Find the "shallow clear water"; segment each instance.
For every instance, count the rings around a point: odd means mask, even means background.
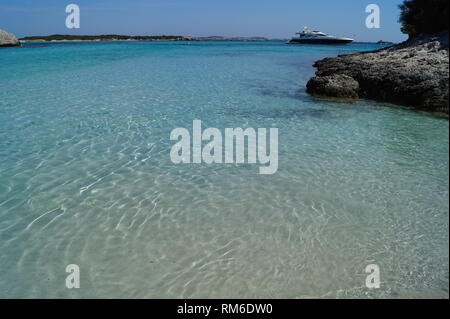
[[[36,44],[0,51],[0,298],[34,297],[83,298],[220,298],[224,297],[259,298],[369,298],[448,297],[449,128],[447,120],[404,108],[364,100],[351,104],[310,98],[304,91],[305,83],[314,72],[312,62],[322,57],[374,48],[363,43],[346,46],[287,46],[281,43],[121,43]],[[193,119],[200,119],[205,127],[279,128],[279,169],[277,175],[258,175],[258,165],[174,165],[170,160],[170,131],[177,127],[191,128]],[[365,286],[367,264],[378,264],[381,272],[381,289],[369,291]],[[69,290],[65,286],[67,264],[78,264],[81,271],[81,288]]]

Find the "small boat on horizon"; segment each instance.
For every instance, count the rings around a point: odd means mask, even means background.
[[[303,32],[297,32],[295,37],[293,37],[289,42],[288,40],[287,44],[345,44],[353,42],[355,40],[350,38],[342,37],[335,36],[318,31],[314,31],[309,29],[308,27],[304,27]]]

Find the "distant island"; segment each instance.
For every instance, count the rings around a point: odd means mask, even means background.
[[[104,35],[66,35],[54,34],[56,35],[42,36],[29,36],[18,39],[23,42],[37,42],[60,41],[285,41],[285,39],[268,39],[264,37],[225,37],[221,36],[199,37],[165,35],[151,36],[141,36],[119,35],[114,34]]]
[[[195,39],[198,41],[249,41],[255,41],[259,42],[270,41],[287,41],[287,39],[267,39],[269,38],[254,36],[256,37],[234,37],[214,36],[211,36],[207,37],[196,37]]]
[[[54,34],[56,35],[42,36],[34,36],[24,37],[19,39],[20,41],[29,42],[61,41],[190,41],[195,40],[191,37],[179,36],[165,35],[153,36],[140,36],[118,35],[114,34],[104,35],[66,35]]]
[[[395,44],[393,42],[380,40],[381,41],[375,42],[378,44]]]

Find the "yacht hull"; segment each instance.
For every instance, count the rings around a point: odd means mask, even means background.
[[[291,44],[347,44],[353,42],[353,40],[351,39],[293,39],[286,43]]]

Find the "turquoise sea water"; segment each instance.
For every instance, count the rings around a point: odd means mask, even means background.
[[[104,42],[35,44],[0,51],[0,298],[311,298],[375,298],[448,298],[449,270],[449,202],[449,121],[426,113],[370,101],[343,103],[311,98],[305,92],[305,83],[314,73],[313,62],[322,57],[373,49],[376,45],[354,44],[347,46],[287,46],[281,43],[196,43]],[[258,165],[174,165],[170,160],[170,131],[177,127],[191,128],[193,119],[202,120],[204,127],[279,128],[279,169],[276,175],[258,175]],[[381,288],[373,291],[366,288],[366,265],[378,264],[381,272]],[[79,264],[82,288],[69,290],[65,286],[67,264]]]

